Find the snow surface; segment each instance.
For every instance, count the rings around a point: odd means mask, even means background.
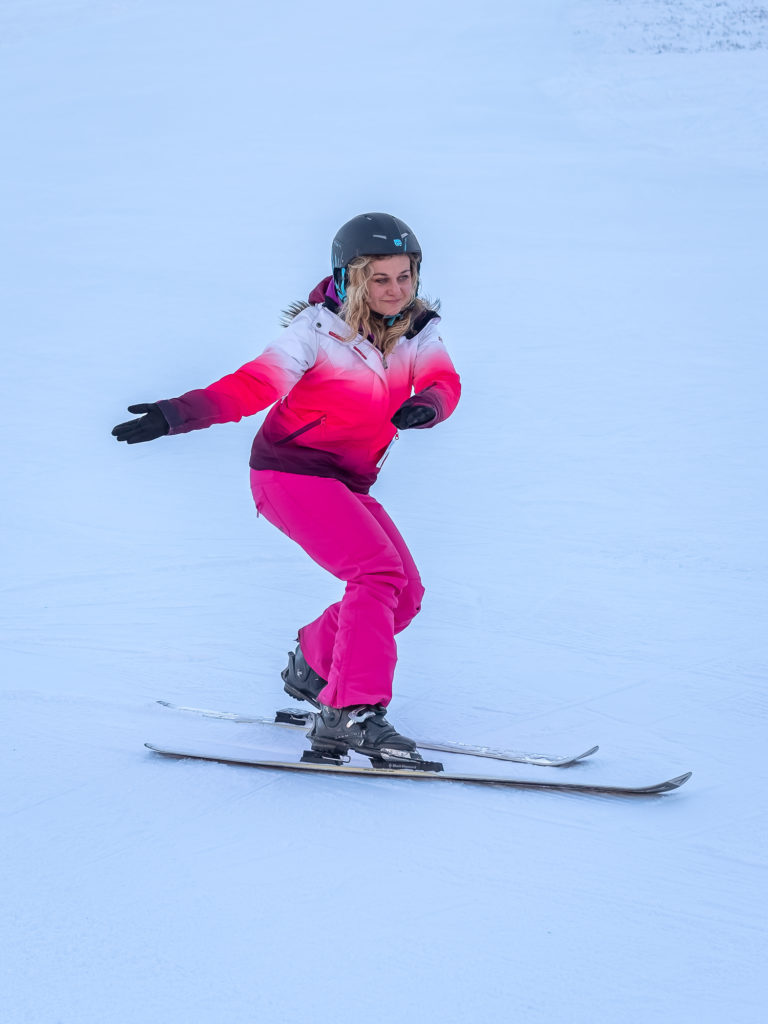
[[[2,932],[0,1018],[9,1024],[199,1024],[336,1020],[644,1022],[763,1022],[766,1010],[766,421],[766,224],[768,8],[762,4],[681,0],[552,0],[344,7],[341,16],[302,0],[262,7],[242,0],[4,0],[0,10],[2,96],[2,286],[4,493]],[[425,249],[425,290],[443,299],[444,334],[464,379],[464,401],[447,425],[400,439],[375,490],[410,540],[429,590],[423,613],[403,637],[391,719],[404,731],[564,754],[600,742],[598,756],[567,771],[492,765],[523,776],[651,783],[693,769],[686,787],[662,799],[635,801],[377,780],[300,777],[155,757],[142,742],[222,741],[290,755],[301,735],[186,716],[156,706],[155,699],[261,714],[286,703],[278,676],[296,628],[339,594],[339,586],[252,511],[247,455],[259,419],[127,449],[108,435],[128,405],[205,385],[255,355],[276,333],[280,309],[325,274],[331,235],[351,214],[389,208],[414,225]]]

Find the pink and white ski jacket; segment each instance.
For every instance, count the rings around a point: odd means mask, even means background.
[[[411,401],[435,409],[436,417],[424,426],[431,427],[452,414],[460,397],[460,381],[439,334],[437,313],[429,310],[418,319],[411,337],[404,335],[386,358],[363,336],[345,342],[350,330],[337,314],[330,279],[326,279],[310,294],[311,305],[301,311],[279,337],[260,356],[208,387],[157,403],[168,421],[171,435],[238,420],[273,405],[253,443],[250,467],[338,479],[354,491],[366,494],[376,479],[381,462],[397,432],[390,420],[395,411],[416,392]]]

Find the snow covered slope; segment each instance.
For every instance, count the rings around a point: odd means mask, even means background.
[[[341,19],[303,0],[262,8],[242,0],[6,0],[0,9],[3,409],[2,795],[3,837],[0,1016],[11,1024],[206,1024],[380,1018],[447,1024],[481,1021],[757,1024],[764,1019],[766,935],[766,582],[765,335],[768,7],[736,0],[557,0],[345,9]],[[297,627],[339,594],[339,587],[252,511],[246,463],[256,420],[127,449],[108,436],[127,406],[206,384],[251,358],[278,330],[279,311],[325,274],[331,235],[351,214],[389,208],[415,226],[425,250],[424,288],[443,302],[445,337],[465,382],[458,413],[440,429],[400,439],[375,490],[409,538],[429,589],[422,614],[402,638],[392,719],[403,731],[559,753],[600,743],[600,755],[565,772],[576,781],[652,782],[693,769],[694,777],[678,794],[643,802],[369,780],[294,777],[191,762],[168,763],[144,750],[143,741],[219,740],[285,755],[297,741],[267,729],[172,714],[155,699],[260,713],[285,704],[279,674]],[[556,769],[507,767],[542,778]]]

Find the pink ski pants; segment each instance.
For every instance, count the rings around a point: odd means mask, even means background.
[[[258,512],[301,546],[314,561],[347,584],[343,598],[298,632],[304,659],[328,684],[320,693],[321,703],[336,707],[390,702],[397,655],[395,635],[408,625],[420,609],[424,592],[416,565],[400,533],[382,506],[372,496],[353,492],[338,480],[269,470],[251,470],[251,487]]]

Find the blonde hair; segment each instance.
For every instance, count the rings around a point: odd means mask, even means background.
[[[368,282],[373,273],[372,264],[378,260],[392,258],[372,255],[356,257],[349,264],[346,297],[339,314],[351,329],[347,341],[353,340],[359,333],[372,340],[373,344],[386,356],[392,351],[401,337],[407,333],[416,317],[428,307],[416,297],[418,282],[419,258],[414,254],[409,254],[412,279],[412,292],[407,309],[390,324],[390,319],[375,315],[369,304]]]

